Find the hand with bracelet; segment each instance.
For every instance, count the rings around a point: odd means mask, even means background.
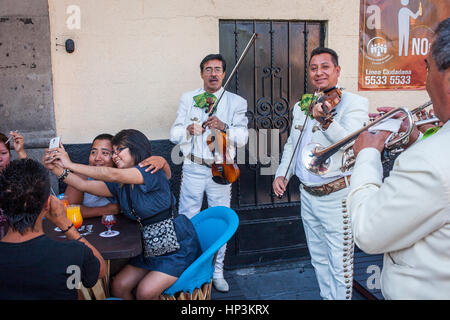
[[[50,205],[48,211],[45,216],[50,221],[56,226],[61,229],[66,236],[68,240],[74,240],[82,242],[91,249],[93,253],[100,262],[100,267],[99,278],[105,277],[106,271],[106,263],[103,258],[99,251],[93,246],[83,237],[79,233],[72,223],[67,217],[64,205],[61,200],[52,195],[49,198]]]
[[[49,210],[46,214],[46,218],[50,221],[56,226],[61,229],[62,232],[66,234],[67,238],[73,240],[81,240],[81,237],[76,228],[74,228],[73,223],[68,219],[65,211],[64,204],[59,199],[54,196],[50,196],[50,206]]]

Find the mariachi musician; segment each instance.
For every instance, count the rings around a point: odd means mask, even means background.
[[[224,89],[222,85],[226,72],[226,62],[221,54],[209,54],[200,62],[200,75],[203,81],[203,88],[184,93],[181,97],[176,119],[171,128],[170,135],[170,140],[179,146],[185,158],[183,163],[179,207],[179,213],[191,218],[201,211],[204,192],[206,192],[209,207],[218,206],[230,207],[231,191],[231,184],[222,181],[216,182],[212,174],[212,165],[216,161],[220,161],[234,159],[236,152],[236,147],[243,147],[247,142],[248,138],[247,119],[246,115],[247,101],[241,97],[226,90],[222,96]],[[226,292],[230,289],[223,275],[223,264],[226,248],[226,244],[218,251],[213,278],[213,285],[218,291]],[[212,151],[207,142],[214,130],[225,133],[228,139],[227,155],[222,154],[217,150]],[[212,111],[213,106],[210,102],[216,102],[219,97],[222,97]]]
[[[290,135],[284,147],[282,158],[273,183],[274,192],[278,196],[282,196],[292,175],[297,175],[301,183],[301,214],[312,264],[315,270],[320,289],[320,294],[323,299],[351,299],[353,268],[353,242],[348,217],[342,208],[342,201],[347,196],[351,172],[342,173],[340,169],[342,151],[332,156],[328,169],[324,170],[308,171],[302,160],[303,156],[308,158],[308,147],[313,143],[319,143],[322,147],[327,147],[361,128],[368,119],[368,99],[339,89],[337,84],[341,69],[338,63],[338,56],[333,49],[319,47],[312,51],[308,70],[309,78],[318,95],[304,95],[301,101],[293,106],[293,120]]]
[[[370,254],[384,253],[383,268],[380,280],[382,293],[385,299],[421,300],[432,299],[450,299],[450,160],[450,17],[440,22],[434,33],[433,40],[428,56],[424,59],[427,68],[426,89],[432,102],[434,111],[442,126],[439,131],[422,141],[417,141],[398,156],[388,179],[381,181],[380,156],[389,132],[380,131],[376,134],[362,133],[355,142],[353,149],[356,159],[352,184],[347,203],[356,242],[361,249]]]

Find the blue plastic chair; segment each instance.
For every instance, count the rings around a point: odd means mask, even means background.
[[[211,283],[214,270],[215,258],[218,251],[233,235],[237,229],[239,224],[239,220],[237,215],[234,210],[223,206],[218,206],[209,208],[199,213],[191,219],[198,236],[202,250],[202,254],[185,270],[174,284],[163,292],[162,298],[167,299],[176,299],[176,295],[181,299],[210,299],[211,291]]]

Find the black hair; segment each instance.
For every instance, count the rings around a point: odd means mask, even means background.
[[[200,71],[203,72],[203,68],[206,63],[211,60],[220,60],[222,63],[223,72],[227,71],[226,70],[226,62],[222,55],[220,54],[209,54],[201,61],[200,66]]]
[[[317,47],[311,52],[310,61],[316,55],[327,53],[331,55],[332,61],[335,66],[338,66],[339,64],[338,60],[338,56],[336,52],[332,49],[324,47]]]
[[[431,53],[434,60],[440,72],[444,71],[450,67],[450,18],[447,18],[439,23],[439,24],[435,31],[435,37],[431,47]]]
[[[96,141],[97,140],[107,140],[111,142],[112,142],[113,136],[113,135],[106,133],[102,133],[104,134],[100,134],[93,139],[92,143]]]
[[[5,143],[6,148],[10,151],[10,143],[9,140],[7,144],[6,142],[8,139],[8,138],[5,134],[1,133],[0,134],[0,143],[1,141],[4,145]]]
[[[9,227],[23,235],[29,229],[33,230],[38,216],[42,211],[47,200],[50,194],[50,181],[49,174],[42,164],[32,159],[13,160],[5,169],[0,177],[0,206],[3,210],[7,220]]]
[[[112,146],[121,146],[129,148],[130,154],[134,157],[136,166],[139,163],[152,155],[151,149],[151,145],[149,141],[145,135],[141,132],[137,130],[133,129],[124,129],[115,135],[112,140]]]

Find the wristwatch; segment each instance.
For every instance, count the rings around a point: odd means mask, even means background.
[[[229,128],[229,127],[227,123],[224,123],[224,129],[221,131],[226,132]]]

